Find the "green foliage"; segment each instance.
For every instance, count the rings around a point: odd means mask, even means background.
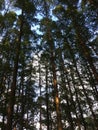
[[[5,1],[4,0],[0,0],[0,10],[3,10],[5,6]]]
[[[13,24],[16,20],[16,13],[12,11],[9,12],[4,15],[5,19],[4,19],[5,21],[5,25],[10,25],[8,26],[12,25],[13,25]]]

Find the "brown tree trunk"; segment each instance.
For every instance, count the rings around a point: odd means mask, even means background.
[[[60,103],[60,99],[58,93],[57,77],[56,74],[56,66],[54,52],[55,47],[54,49],[54,44],[52,40],[51,32],[49,27],[46,27],[48,39],[47,43],[48,43],[50,50],[51,59],[50,60],[52,68],[53,76],[53,81],[54,95],[54,101],[56,109],[57,119],[57,130],[62,130],[63,129],[62,126],[61,116]],[[48,1],[44,0],[44,5],[45,15],[48,20],[49,16],[48,9],[49,9],[47,3],[47,2]]]
[[[56,72],[56,65],[55,60],[54,49],[54,45],[53,44],[55,43],[50,43],[51,57],[51,61],[53,76],[53,80],[54,94],[54,100],[56,109],[57,119],[57,130],[62,130],[63,129],[62,126],[61,116],[60,103],[60,99],[58,93],[57,79]]]
[[[47,130],[49,130],[50,126],[49,128],[50,125],[49,116],[49,98],[48,85],[48,70],[47,66],[45,67],[46,71],[46,109],[47,121]]]
[[[24,110],[26,101],[25,98],[27,97],[23,97],[27,95],[24,95],[24,84],[23,86],[24,80],[24,69],[23,67],[23,72],[20,73],[22,73],[21,78],[21,87],[22,93],[20,93],[21,99],[21,114],[19,122],[20,120],[20,130],[21,130],[25,129],[23,128],[24,124],[24,112],[25,114]]]

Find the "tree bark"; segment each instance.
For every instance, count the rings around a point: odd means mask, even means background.
[[[53,54],[53,51],[51,54],[51,61],[52,67],[53,77],[53,81],[54,93],[55,97],[54,95],[54,100],[56,109],[57,119],[57,130],[62,130],[62,126],[61,117],[60,102],[60,99],[58,93],[57,79],[56,72],[56,66]]]
[[[57,130],[62,130],[63,129],[62,126],[61,116],[60,103],[60,99],[58,93],[58,88],[57,81],[56,70],[55,55],[54,56],[55,50],[54,43],[52,39],[51,32],[50,28],[48,27],[46,27],[46,31],[48,38],[47,42],[49,46],[50,50],[50,56],[51,54],[50,62],[52,67],[53,77],[53,81],[54,95],[54,101],[56,109],[57,119]],[[48,1],[44,0],[44,3],[45,15],[48,20],[49,16],[48,9],[47,2]]]
[[[46,71],[46,108],[47,120],[47,130],[51,129],[50,128],[49,125],[50,127],[49,114],[49,99],[48,86],[48,70],[47,66],[45,67]]]

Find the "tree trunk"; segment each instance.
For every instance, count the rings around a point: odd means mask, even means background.
[[[47,66],[45,67],[46,71],[46,109],[47,121],[47,130],[49,130],[50,123],[49,118],[49,98],[48,85],[48,70]]]
[[[51,54],[50,62],[52,67],[53,77],[53,81],[54,95],[54,100],[56,109],[57,119],[57,130],[62,130],[62,125],[61,116],[60,103],[60,99],[58,93],[57,77],[56,74],[56,66],[54,52],[55,47],[54,49],[54,44],[52,40],[50,28],[48,27],[46,27],[46,30],[48,38],[47,42],[49,46],[50,50],[50,56]],[[44,5],[45,15],[47,19],[49,18],[48,7],[47,2],[48,1],[44,0]]]
[[[39,84],[40,94],[40,98],[42,96],[41,87],[41,72],[40,61],[39,63]],[[42,103],[40,99],[40,130],[42,130],[42,114],[41,107]]]
[[[53,77],[53,81],[54,93],[55,97],[54,95],[54,100],[56,109],[57,119],[57,130],[62,130],[62,126],[61,117],[60,102],[60,99],[58,93],[57,79],[56,73],[56,69],[55,58],[53,52],[54,52],[53,49],[54,50],[51,45],[52,44],[54,43],[50,43],[50,48],[52,51],[51,52],[51,61],[52,67]]]
[[[24,117],[25,111],[24,113],[25,103],[26,103],[25,100],[26,97],[23,97],[27,95],[24,95],[24,84],[23,86],[24,80],[24,69],[23,67],[23,72],[20,73],[22,73],[21,78],[21,87],[22,93],[20,94],[21,98],[21,110],[20,123],[20,130],[21,130],[25,129],[23,128],[24,124]]]

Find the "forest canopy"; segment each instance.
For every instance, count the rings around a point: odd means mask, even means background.
[[[14,0],[0,0],[0,130],[98,130],[98,0]]]

